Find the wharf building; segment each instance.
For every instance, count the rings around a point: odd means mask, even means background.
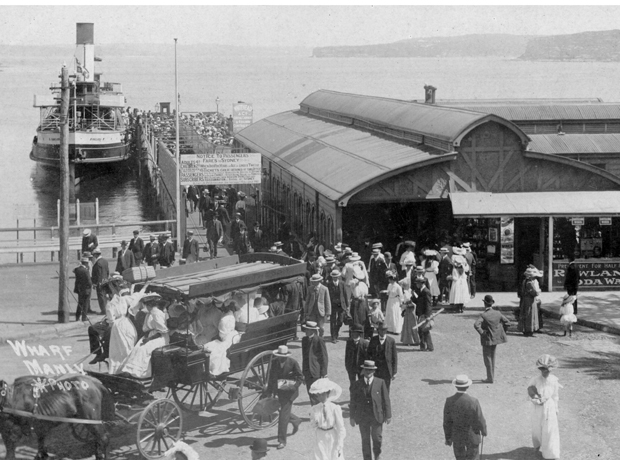
[[[254,123],[237,134],[235,149],[261,153],[263,173],[260,200],[261,221],[266,229],[276,229],[283,218],[287,219],[297,237],[303,241],[312,230],[328,246],[342,240],[361,252],[376,240],[392,251],[401,237],[415,240],[420,248],[469,241],[478,257],[477,278],[479,289],[515,290],[527,265],[533,263],[546,274],[541,283],[546,290],[561,290],[569,254],[575,254],[582,271],[582,289],[620,289],[620,104],[588,99],[458,100],[435,101],[435,88],[427,86],[424,102],[401,100],[321,90],[308,95],[295,110],[274,115]]]

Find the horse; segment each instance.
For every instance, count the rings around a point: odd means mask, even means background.
[[[43,420],[30,417],[11,414],[3,411],[9,408],[45,416],[91,420],[110,422],[115,419],[115,406],[112,394],[101,382],[90,376],[79,374],[70,374],[55,379],[43,376],[25,376],[17,378],[11,387],[4,381],[0,379],[0,433],[6,447],[6,460],[14,460],[16,445],[23,435],[29,436],[32,427],[38,440],[38,450],[35,460],[44,460],[49,458],[45,448],[45,438],[49,431],[64,422]],[[87,424],[83,425],[95,438],[96,460],[108,460],[109,440],[104,423],[100,424]]]

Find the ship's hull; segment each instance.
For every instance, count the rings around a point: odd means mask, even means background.
[[[85,167],[89,165],[104,164],[126,161],[129,157],[130,152],[128,143],[124,133],[116,132],[95,133],[83,132],[71,132],[69,138],[69,159],[71,163],[79,164]],[[32,147],[30,155],[31,160],[38,162],[44,166],[60,168],[60,133],[46,132],[38,132]]]

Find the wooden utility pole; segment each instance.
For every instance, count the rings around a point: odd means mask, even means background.
[[[70,309],[68,295],[69,261],[69,217],[70,179],[69,156],[69,125],[68,114],[70,99],[69,74],[67,66],[63,65],[61,72],[61,101],[60,124],[60,206],[59,231],[60,251],[59,256],[60,268],[59,273],[58,322],[63,323],[68,323],[70,318]]]

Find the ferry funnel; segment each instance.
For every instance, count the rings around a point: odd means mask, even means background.
[[[94,23],[76,23],[76,74],[78,75],[78,79],[84,81],[94,81],[95,75],[95,69],[94,64],[95,60],[94,41]]]

